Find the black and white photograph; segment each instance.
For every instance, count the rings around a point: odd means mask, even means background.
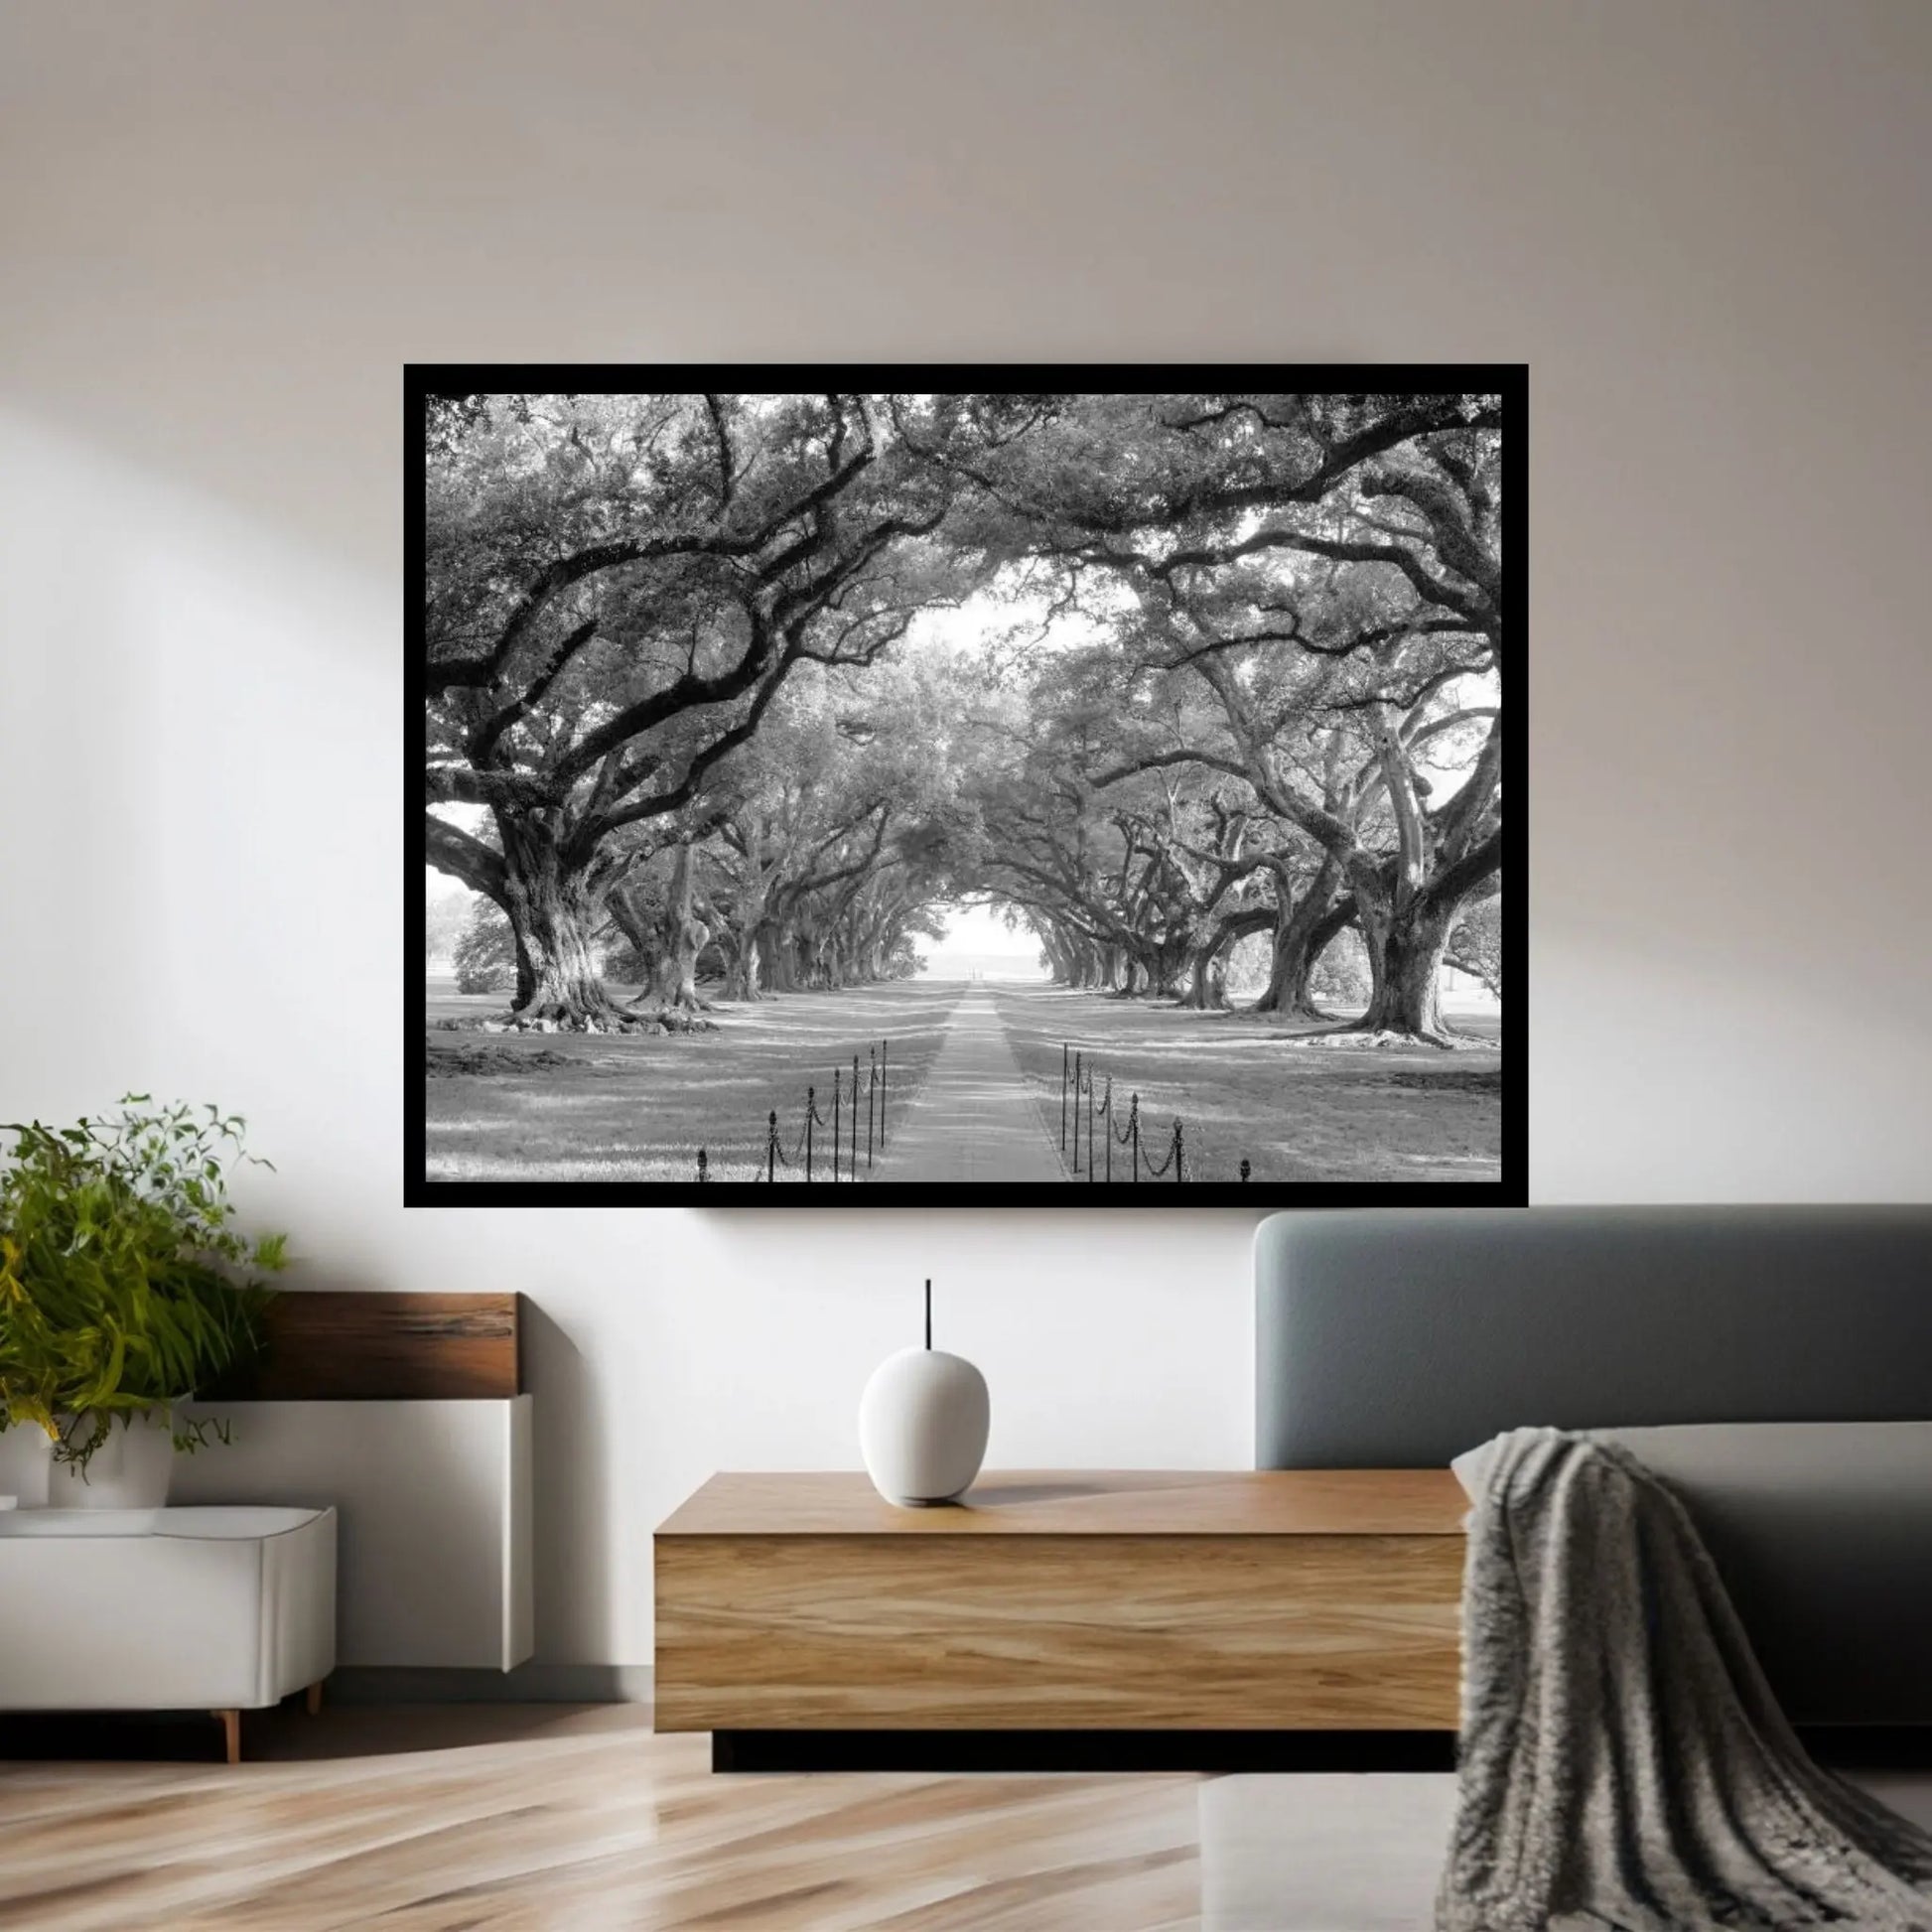
[[[613,369],[438,365],[408,372],[413,703],[422,703],[423,799],[407,801],[425,964],[407,980],[427,1058],[408,1107],[412,1202],[841,1202],[855,1185],[890,1203],[1391,1204],[1524,1199],[1520,796],[1523,596],[1518,528],[1525,379],[1520,367]],[[696,373],[730,385],[700,393],[663,386]]]

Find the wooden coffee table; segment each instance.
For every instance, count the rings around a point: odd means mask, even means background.
[[[1321,1762],[1363,1760],[1363,1740],[1424,1740],[1424,1759],[1446,1762],[1456,1724],[1463,1494],[1448,1469],[1240,1472],[1024,1472],[985,1474],[962,1505],[905,1511],[883,1502],[862,1473],[718,1474],[673,1513],[655,1533],[656,1724],[660,1730],[711,1730],[720,1767],[826,1763],[1248,1765],[1315,1751]]]

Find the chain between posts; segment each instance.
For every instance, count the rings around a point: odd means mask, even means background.
[[[1199,1178],[1189,1168],[1185,1123],[1177,1116],[1152,1142],[1166,1150],[1158,1162],[1150,1148],[1139,1091],[1130,1091],[1125,1119],[1121,1120],[1114,1079],[1068,1042],[1062,1042],[1059,1149],[1070,1156],[1070,1173],[1090,1182],[1115,1182],[1115,1148],[1126,1150],[1127,1181]],[[857,1181],[860,1058],[854,1048],[848,1070],[835,1065],[830,1116],[818,1105],[816,1083],[808,1084],[803,1118],[787,1155],[776,1108],[767,1111],[764,1146],[754,1178],[774,1184],[781,1170],[799,1172],[806,1182],[820,1179],[816,1128],[833,1126],[831,1180]],[[866,1165],[869,1173],[888,1144],[889,1040],[881,1039],[866,1048]],[[696,1178],[701,1185],[717,1180],[707,1147],[696,1151]],[[1243,1184],[1252,1180],[1252,1161],[1241,1159],[1238,1177]],[[1083,1138],[1087,1165],[1080,1166]]]
[[[849,1072],[843,1064],[834,1067],[830,1113],[818,1103],[816,1083],[808,1083],[803,1114],[788,1154],[777,1108],[767,1110],[763,1143],[752,1179],[774,1184],[781,1172],[796,1171],[807,1183],[824,1178],[816,1130],[828,1125],[833,1128],[830,1180],[857,1181],[861,1072],[857,1048],[853,1049]],[[890,1078],[890,1041],[883,1038],[868,1045],[865,1080],[866,1164],[869,1172],[887,1145]],[[719,1180],[707,1146],[696,1150],[696,1179],[702,1185]]]
[[[1114,1182],[1114,1147],[1128,1149],[1129,1182],[1173,1176],[1176,1183],[1199,1177],[1189,1173],[1184,1121],[1178,1115],[1155,1142],[1166,1141],[1166,1154],[1157,1162],[1144,1136],[1140,1093],[1130,1092],[1125,1122],[1120,1121],[1113,1077],[1096,1066],[1083,1050],[1062,1042],[1059,1149],[1069,1156],[1070,1174],[1092,1182]],[[1244,1184],[1252,1179],[1252,1162],[1244,1157],[1239,1165],[1239,1178]],[[1080,1165],[1084,1127],[1086,1166]]]

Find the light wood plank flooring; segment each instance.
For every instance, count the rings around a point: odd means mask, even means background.
[[[253,1760],[232,1771],[210,1762],[217,1736],[211,1723],[28,1731],[0,1720],[0,1747],[172,1753],[177,1761],[0,1762],[0,1927],[158,1932],[322,1932],[322,1928],[533,1928],[537,1932],[929,1932],[933,1927],[1031,1932],[1407,1932],[1426,1926],[1454,1791],[1448,1774],[1306,1774],[1283,1777],[712,1776],[703,1737],[651,1734],[639,1707],[473,1707],[249,1714],[245,1739]],[[1932,1826],[1932,1777],[1897,1774],[1861,1780],[1907,1815]]]
[[[10,1928],[258,1928],[260,1932],[321,1932],[321,1928],[560,1928],[560,1932],[894,1928],[1055,1928],[1057,1932],[1173,1932],[1199,1926],[1198,1780],[1186,1777],[712,1776],[704,1737],[652,1735],[635,1706],[355,1710],[250,1715],[246,1748],[260,1757],[235,1769],[188,1762],[0,1763],[0,1923]]]

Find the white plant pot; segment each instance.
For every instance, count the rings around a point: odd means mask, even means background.
[[[111,1420],[106,1436],[83,1466],[51,1459],[47,1501],[52,1508],[139,1509],[165,1507],[172,1482],[175,1458],[172,1417],[166,1409]],[[63,1436],[84,1441],[91,1426],[86,1419],[63,1419]]]
[[[48,1497],[53,1443],[43,1428],[34,1423],[12,1425],[0,1434],[0,1495],[13,1495],[19,1508],[45,1507]]]
[[[862,1458],[875,1485],[888,1500],[904,1507],[953,1501],[968,1489],[982,1466],[990,1428],[990,1401],[985,1379],[974,1364],[951,1353],[913,1346],[889,1357],[872,1375],[862,1397],[859,1422]]]

